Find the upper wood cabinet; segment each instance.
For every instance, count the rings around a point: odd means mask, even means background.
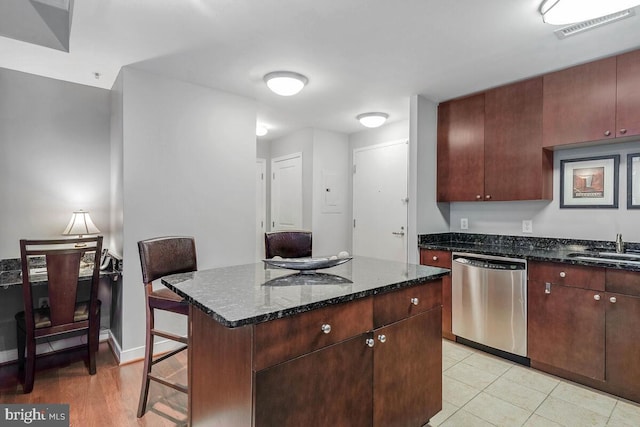
[[[552,173],[553,153],[542,150],[542,77],[529,80],[497,88],[481,94],[440,104],[438,114],[438,201],[495,201],[552,199]]]
[[[626,137],[640,134],[640,51],[634,51],[629,53],[581,65],[545,75],[544,83],[543,142],[545,148],[589,141],[612,140],[617,137]]]
[[[622,137],[636,135],[640,135],[640,49],[632,52],[618,56],[617,59],[617,97],[616,120],[616,137]]]
[[[455,201],[482,200],[484,193],[484,94],[464,98],[443,103],[438,106],[437,169],[437,201]]]

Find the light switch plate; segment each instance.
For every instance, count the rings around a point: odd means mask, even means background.
[[[522,232],[525,233],[533,233],[532,220],[523,220],[522,223]]]
[[[468,228],[468,219],[466,218],[461,218],[460,221],[460,229],[463,230],[467,230]]]

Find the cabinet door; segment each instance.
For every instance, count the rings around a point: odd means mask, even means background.
[[[605,303],[607,307],[606,316],[606,382],[611,385],[617,394],[640,403],[640,329],[637,324],[640,320],[640,297],[635,297],[612,293],[607,293]]]
[[[545,282],[529,281],[528,286],[528,354],[532,362],[538,362],[594,379],[604,380],[605,334],[605,293],[597,291],[552,284],[549,293],[545,292]]]
[[[616,136],[622,137],[640,134],[640,49],[617,57],[617,104],[616,127]]]
[[[438,109],[437,166],[438,170],[437,195],[437,201],[459,201],[482,200],[484,196],[484,94],[480,94],[469,97],[440,104]]]
[[[543,92],[543,147],[551,147],[580,142],[599,140],[615,138],[616,110],[616,58],[612,57],[544,75]]]
[[[484,144],[485,200],[525,200],[552,199],[552,184],[553,156],[551,152],[542,150],[542,94],[543,82],[542,77],[536,78],[490,90],[485,93],[485,139]]]
[[[369,335],[362,335],[255,373],[255,427],[309,426],[332,427],[344,425],[357,426],[368,427],[372,425],[372,395],[373,349],[364,344]]]
[[[442,277],[442,337],[451,340],[455,340],[455,336],[452,332],[452,319],[451,315],[452,299],[451,276],[449,275]],[[420,249],[420,264],[425,265],[451,269],[451,252],[442,250]]]
[[[421,426],[442,409],[442,356],[442,344],[440,332],[441,318],[441,309],[438,307],[431,310],[374,331],[374,372],[373,376],[374,394],[373,406],[374,412],[374,426],[385,427]]]

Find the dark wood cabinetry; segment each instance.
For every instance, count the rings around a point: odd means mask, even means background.
[[[528,351],[532,367],[534,367],[640,403],[640,330],[637,326],[640,321],[640,273],[621,270],[590,267],[583,267],[552,263],[529,262],[528,302],[529,310],[528,341]]]
[[[552,147],[583,142],[612,140],[640,134],[640,51],[634,51],[629,53],[581,65],[545,75],[544,84],[543,143],[545,147]]]
[[[267,322],[235,328],[226,328],[196,308],[192,308],[190,319],[190,416],[192,426],[295,426],[308,425],[332,427],[340,425],[361,426],[422,426],[442,408],[442,353],[440,332],[442,291],[440,279],[414,286],[334,305]]]
[[[490,90],[484,93],[439,104],[438,114],[438,201],[492,201],[552,199],[552,187],[553,153],[542,150],[542,78],[540,77]]]
[[[452,332],[452,290],[451,275],[448,275],[442,278],[442,337],[451,340],[455,340],[455,336]],[[422,249],[420,251],[420,264],[425,265],[444,268],[451,269],[451,251]]]
[[[587,275],[577,275],[574,279],[571,271],[566,271],[563,264],[551,264],[529,263],[528,300],[528,354],[533,366],[538,362],[576,373],[591,378],[603,380],[605,372],[605,313],[603,299],[604,289],[594,291],[581,281]],[[586,269],[599,271],[600,269]]]

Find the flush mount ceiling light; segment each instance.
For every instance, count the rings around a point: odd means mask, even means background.
[[[265,136],[268,132],[268,130],[266,126],[262,125],[257,125],[256,130],[256,136]]]
[[[640,4],[640,0],[606,0],[594,1],[574,0],[544,0],[539,8],[544,22],[553,25],[563,25],[581,22],[611,14],[635,7]]]
[[[381,126],[386,120],[389,116],[388,114],[380,112],[372,112],[360,114],[356,117],[364,127],[375,128]]]
[[[298,73],[287,71],[277,71],[269,73],[264,76],[264,80],[268,87],[275,93],[282,96],[291,96],[296,94],[301,91],[304,86],[308,83],[308,79],[303,75]]]

